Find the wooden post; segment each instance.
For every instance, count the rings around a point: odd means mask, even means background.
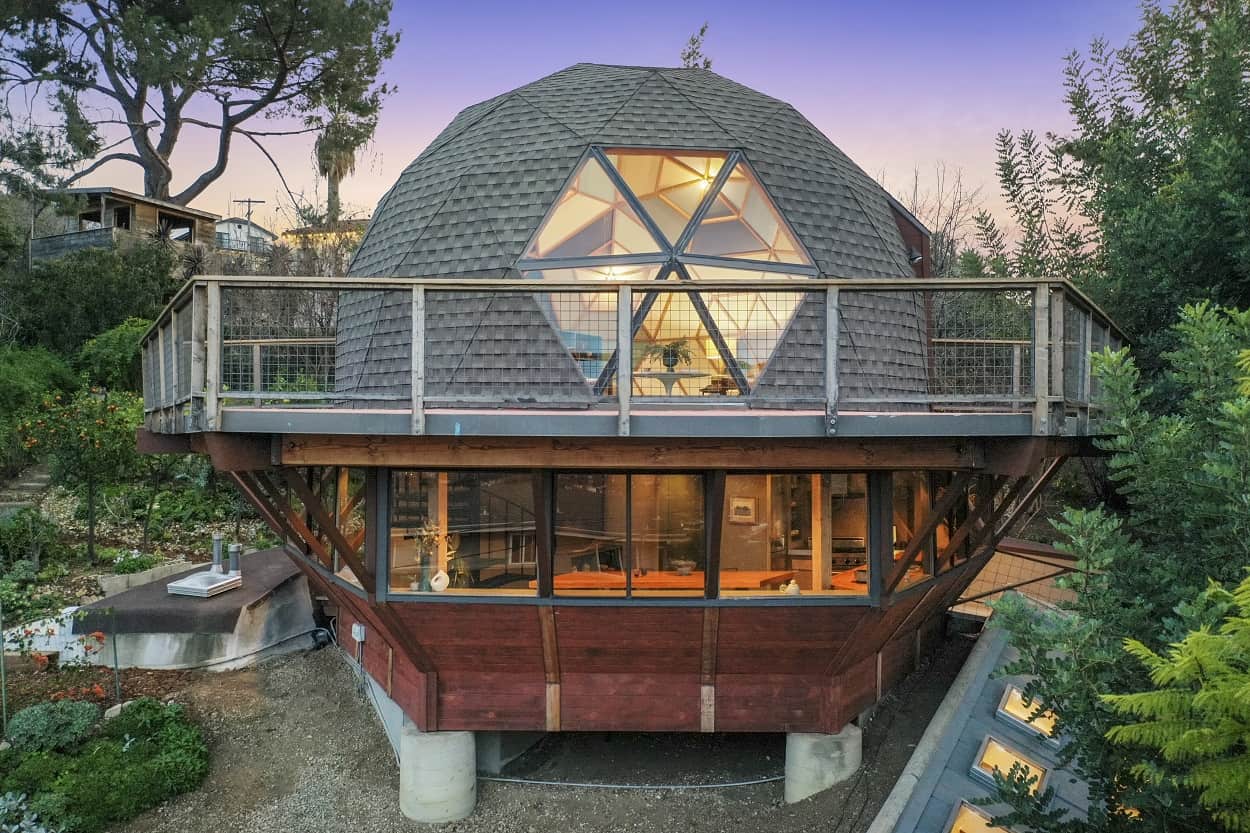
[[[221,340],[221,317],[222,309],[221,286],[216,281],[208,283],[206,290],[205,357],[205,423],[208,431],[220,430],[220,402],[222,349]]]
[[[446,534],[449,527],[449,473],[444,471],[437,474],[437,522],[442,533],[439,538],[437,557],[439,570],[447,571],[449,559],[449,547]]]
[[[171,372],[171,404],[177,404],[179,397],[179,383],[180,379],[179,368],[179,361],[181,349],[179,337],[179,329],[178,325],[179,309],[171,310],[169,325],[169,337],[171,341],[171,355],[172,359]]]
[[[708,473],[705,479],[705,513],[705,598],[713,599],[719,596],[719,587],[722,539],[723,511],[726,489],[726,473],[722,470],[716,470]]]
[[[617,388],[618,410],[618,436],[630,436],[630,401],[632,390],[632,342],[633,338],[632,325],[633,310],[632,297],[632,288],[628,285],[621,285],[617,291]]]
[[[1022,371],[1022,348],[1018,343],[1012,346],[1012,370],[1011,391],[1012,397],[1019,397],[1021,393]]]
[[[426,301],[424,287],[416,286],[412,290],[411,317],[411,423],[411,433],[417,435],[425,433],[425,343]]]
[[[826,289],[825,308],[825,427],[827,436],[836,435],[839,392],[838,363],[839,319],[839,288],[830,287]]]
[[[251,390],[255,391],[259,391],[263,390],[263,376],[262,345],[258,342],[252,345],[252,359],[251,357],[252,370],[251,377],[252,381]]]
[[[887,573],[893,569],[893,543],[892,539],[893,489],[892,472],[868,472],[867,481],[868,519],[867,542],[869,550],[868,556],[869,596],[874,604],[879,604],[883,594]]]
[[[1033,386],[1034,398],[1033,431],[1034,435],[1047,435],[1051,433],[1050,405],[1050,320],[1049,286],[1043,282],[1034,287],[1033,308]]]
[[[812,575],[811,590],[817,592],[828,589],[831,579],[831,571],[830,538],[825,529],[825,498],[823,489],[824,481],[822,474],[811,474],[811,537],[810,544],[812,556],[811,563]]]

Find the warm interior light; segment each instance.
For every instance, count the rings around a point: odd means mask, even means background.
[[[699,190],[705,191],[709,188],[711,184],[711,180],[707,178],[700,178],[697,182]]]

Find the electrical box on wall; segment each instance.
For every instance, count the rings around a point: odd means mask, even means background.
[[[353,622],[351,626],[351,637],[356,642],[363,642],[366,638],[366,629],[364,624],[359,622]]]

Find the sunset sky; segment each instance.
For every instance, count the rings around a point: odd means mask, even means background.
[[[1137,26],[1138,10],[1133,0],[1049,0],[1045,2],[992,2],[986,0],[863,2],[652,2],[432,3],[396,0],[392,23],[403,35],[395,58],[385,68],[385,80],[399,88],[385,103],[374,142],[361,155],[356,174],[342,184],[346,212],[364,217],[403,169],[461,108],[578,62],[676,66],[685,39],[705,20],[711,22],[705,48],[720,74],[793,104],[862,167],[897,193],[909,182],[914,167],[927,175],[938,162],[963,170],[967,182],[982,186],[987,206],[998,214],[1003,209],[994,184],[994,135],[1001,128],[1063,131],[1069,126],[1061,90],[1062,56],[1101,35],[1120,45]],[[269,162],[247,143],[237,140],[227,173],[193,204],[226,215],[242,211],[231,200],[248,197],[267,200],[254,216],[279,231],[291,222],[276,209],[288,200]],[[311,167],[311,136],[269,139],[268,146],[296,192],[325,194]],[[189,132],[175,159],[175,191],[210,163],[212,139]],[[141,190],[141,178],[136,167],[113,163],[84,182]]]

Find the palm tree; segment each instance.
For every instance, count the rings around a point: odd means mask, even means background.
[[[363,136],[358,126],[352,124],[344,114],[335,113],[325,125],[315,141],[314,154],[319,174],[327,179],[326,223],[331,225],[339,220],[341,211],[339,187],[341,181],[355,172],[356,152],[367,138],[367,133]]]

